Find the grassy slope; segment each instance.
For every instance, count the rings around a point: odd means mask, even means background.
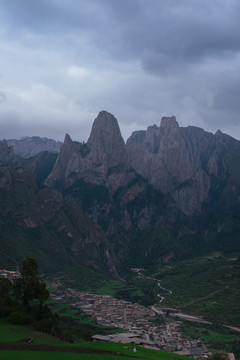
[[[137,347],[137,354],[133,353],[134,346],[121,344],[100,342],[85,342],[72,345],[51,336],[32,330],[31,328],[18,325],[9,324],[2,320],[0,323],[0,343],[20,343],[20,340],[27,337],[32,337],[34,340],[34,344],[49,344],[58,347],[64,346],[73,348],[80,347],[83,349],[89,348],[99,350],[112,351],[120,354],[119,356],[115,355],[101,354],[71,353],[61,353],[60,349],[59,347],[59,352],[47,352],[43,351],[39,352],[32,351],[0,350],[0,359],[9,360],[15,359],[18,360],[42,360],[43,358],[47,360],[63,360],[67,359],[73,360],[82,359],[86,360],[89,359],[93,360],[110,359],[122,359],[121,354],[127,355],[123,359],[129,359],[134,356],[151,360],[164,359],[168,360],[186,359],[175,354],[151,350]],[[31,345],[29,344],[29,350]]]
[[[237,253],[229,257],[224,256],[220,253],[215,253],[210,256],[202,257],[184,261],[169,265],[162,266],[153,276],[162,280],[161,285],[166,288],[172,290],[173,293],[166,292],[162,295],[167,299],[161,305],[164,307],[169,306],[178,308],[187,313],[191,313],[201,315],[208,319],[230,325],[239,326],[240,320],[240,313],[236,310],[239,308],[240,288],[239,282],[240,274],[240,262],[237,257]]]
[[[208,346],[209,350],[223,350],[229,352],[233,352],[236,359],[240,359],[240,333],[236,332],[215,324],[211,325],[205,324],[197,324],[189,321],[185,321],[183,325],[183,333],[184,333],[191,338],[200,339]]]

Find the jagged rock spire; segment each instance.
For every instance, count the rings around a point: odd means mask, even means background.
[[[120,131],[117,119],[113,115],[106,111],[101,111],[98,115],[93,124],[90,136],[88,140],[88,143],[91,148],[91,152],[101,161],[104,159],[107,160],[108,166],[113,166],[117,165],[126,159],[125,144]]]
[[[72,140],[68,133],[66,133],[64,141],[64,144],[71,144],[72,142]]]

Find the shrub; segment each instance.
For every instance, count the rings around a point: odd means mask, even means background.
[[[12,312],[9,316],[9,322],[13,324],[23,324],[24,318],[23,314],[19,312]]]
[[[26,315],[20,312],[14,311],[16,312],[12,312],[9,316],[9,322],[13,324],[17,324],[26,325],[30,324],[33,322],[33,318],[29,315]]]

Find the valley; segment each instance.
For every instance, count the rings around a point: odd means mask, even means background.
[[[99,324],[113,328],[117,328],[121,329],[121,333],[114,333],[107,335],[97,335],[91,336],[93,340],[103,341],[131,343],[144,346],[171,352],[178,352],[178,354],[190,354],[196,351],[201,352],[202,356],[207,355],[208,351],[207,347],[203,344],[192,339],[182,337],[181,327],[182,323],[178,321],[172,321],[166,320],[166,317],[160,316],[151,308],[144,307],[136,303],[134,304],[130,302],[102,295],[83,293],[69,289],[65,291],[57,290],[55,294],[50,297],[57,303],[59,303],[71,305],[73,309],[79,309],[89,316]]]
[[[60,288],[52,297],[60,296],[59,303],[63,302],[67,305],[72,305],[74,309],[80,309],[90,316],[100,324],[127,330],[130,334],[132,341],[141,342],[170,351],[174,349],[189,348],[197,344],[193,340],[200,339],[207,349],[225,349],[238,355],[240,338],[237,318],[234,322],[236,329],[231,326],[232,319],[231,312],[238,314],[238,297],[229,297],[225,299],[229,304],[228,310],[224,314],[225,304],[216,314],[215,318],[207,316],[211,310],[210,305],[215,304],[220,295],[224,297],[223,289],[229,292],[229,288],[238,291],[237,285],[231,278],[232,271],[235,275],[233,278],[238,278],[237,268],[232,266],[236,258],[231,256],[225,257],[219,252],[193,260],[196,267],[193,267],[193,262],[189,260],[168,265],[161,266],[161,270],[150,275],[149,271],[137,268],[132,269],[130,278],[125,281],[109,281],[107,287],[105,282],[99,281],[98,287],[85,287],[85,292],[77,291],[78,282],[62,276],[56,278],[54,283],[60,282]],[[141,293],[146,288],[152,287],[155,283],[155,296],[150,304],[146,307],[124,300],[116,299],[121,294],[132,294]],[[185,288],[188,293],[187,298],[182,296],[181,286],[188,285],[189,268],[195,273],[192,285],[197,283],[198,291]],[[221,286],[222,289],[209,293],[205,296],[200,296],[213,287],[207,276],[201,278],[201,271],[197,271],[197,267],[201,267],[204,262],[206,271],[215,283],[215,287]],[[95,338],[107,341],[119,341],[121,337],[115,336],[110,340],[109,335],[101,335]],[[228,276],[227,286],[222,276],[227,270]],[[201,303],[202,313],[198,310]],[[122,335],[126,342],[127,336]],[[172,279],[173,274],[178,275]],[[226,320],[222,322],[223,315]],[[131,334],[137,333],[137,337]],[[139,297],[137,301],[143,298]],[[74,288],[72,291],[69,287]],[[151,339],[150,343],[148,335]]]

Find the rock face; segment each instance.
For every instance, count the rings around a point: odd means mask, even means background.
[[[5,139],[1,141],[0,142],[0,165],[11,164],[17,164],[17,160],[15,155],[14,150],[12,146],[9,147],[6,140]]]
[[[161,193],[155,190],[143,177],[138,174],[128,162],[125,143],[121,135],[117,121],[114,116],[105,111],[101,111],[93,123],[90,136],[86,144],[72,141],[69,135],[67,134],[53,169],[46,181],[46,185],[64,190],[64,192],[72,195],[82,207],[87,216],[104,230],[112,246],[113,251],[121,261],[125,261],[129,254],[129,244],[139,231],[143,232],[150,228],[159,221],[160,216],[164,218],[170,213],[169,208],[171,208],[171,221],[175,221],[177,214],[173,208],[172,202],[166,202]],[[169,239],[172,239],[171,229],[166,229],[165,222],[162,229],[160,220],[159,225],[159,231],[169,235]],[[161,261],[161,255],[158,255],[159,261]],[[149,252],[146,248],[145,255]]]
[[[68,134],[66,135],[63,146],[61,148],[60,153],[53,169],[46,182],[47,186],[57,186],[60,184],[66,186],[70,186],[78,180],[82,179],[87,182],[97,185],[104,185],[113,191],[119,187],[129,182],[135,176],[135,172],[130,169],[127,163],[127,158],[124,141],[121,135],[118,123],[115,117],[106,111],[101,111],[93,124],[91,133],[87,143],[80,143],[72,140]]]
[[[93,161],[94,165],[102,164],[102,169],[105,174],[109,168],[120,166],[126,162],[126,157],[125,144],[120,131],[118,123],[115,117],[109,113],[105,111],[101,111],[98,116],[95,120],[93,124],[91,133],[87,143],[91,149],[92,154],[91,154]]]
[[[21,167],[29,171],[34,177],[38,182],[43,184],[53,167],[58,154],[45,151],[40,153],[35,156],[28,159],[24,159],[17,155],[15,153],[13,146],[9,146],[6,140],[2,140],[4,141],[0,141],[0,166],[5,165],[12,166],[10,167],[16,168]]]
[[[240,166],[240,142],[218,131],[215,135],[206,132],[199,128],[190,126],[186,128],[179,127],[175,117],[165,118],[162,118],[160,126],[151,126],[145,131],[140,131],[134,132],[128,140],[126,146],[129,162],[133,168],[152,184],[156,189],[160,189],[164,193],[170,193],[175,200],[178,207],[188,215],[196,214],[201,212],[202,204],[209,200],[209,193],[214,190],[217,182],[219,187],[226,181],[229,176],[229,154],[234,154],[235,159]]]
[[[3,165],[11,165],[0,170],[0,225],[4,227],[10,220],[11,226],[7,229],[14,229],[15,234],[22,234],[23,239],[28,236],[25,229],[36,229],[35,234],[40,239],[36,247],[42,250],[41,241],[48,247],[48,242],[56,251],[51,251],[61,262],[61,254],[81,263],[97,268],[105,267],[115,274],[126,267],[143,267],[170,261],[178,257],[190,256],[200,247],[214,250],[226,247],[225,240],[229,233],[228,241],[234,249],[239,230],[240,192],[240,142],[218,131],[215,135],[195,127],[180,128],[175,117],[162,118],[160,126],[154,125],[143,131],[134,132],[125,145],[116,118],[106,111],[101,111],[94,122],[88,141],[84,143],[73,141],[67,133],[58,155],[46,153],[42,153],[31,159],[21,159],[15,155],[12,147],[8,147],[6,141],[0,142],[0,159]]]
[[[15,153],[16,154],[24,158],[27,158],[32,157],[40,153],[40,152],[47,151],[53,153],[58,153],[62,144],[60,141],[56,141],[52,139],[44,138],[42,138],[38,136],[35,136],[31,137],[25,137],[19,140],[14,139],[10,139],[6,141],[9,146],[13,146]]]

